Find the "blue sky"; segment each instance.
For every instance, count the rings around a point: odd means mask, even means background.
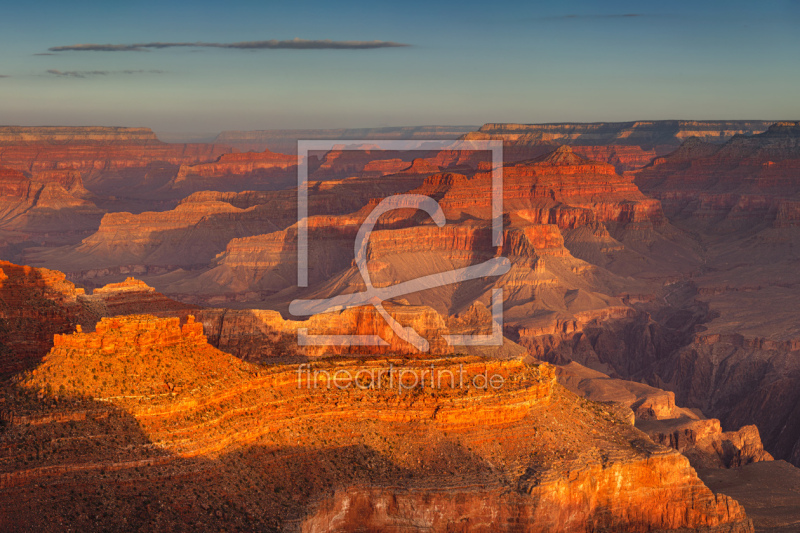
[[[148,0],[128,3],[89,1],[38,1],[5,5],[0,24],[0,124],[126,125],[151,127],[162,132],[214,132],[226,129],[334,127],[505,122],[599,121],[680,118],[800,119],[800,0],[753,2],[506,2],[321,2],[176,2]],[[343,41],[388,41],[412,46],[369,49],[243,49],[182,47],[129,51],[47,51],[51,48],[86,43],[121,45],[154,42],[226,43],[296,39]]]

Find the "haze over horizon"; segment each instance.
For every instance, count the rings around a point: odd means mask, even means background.
[[[800,1],[787,0],[761,3],[728,2],[648,4],[620,1],[598,3],[577,1],[548,5],[502,2],[489,5],[472,1],[387,5],[359,2],[344,5],[310,1],[278,6],[244,0],[222,7],[206,2],[144,2],[120,5],[85,0],[68,4],[46,1],[9,5],[0,23],[0,123],[12,125],[106,125],[151,127],[158,133],[212,134],[225,130],[402,126],[434,124],[477,125],[489,122],[584,122],[656,119],[792,119],[800,116],[796,92],[800,79],[797,24],[800,20]]]

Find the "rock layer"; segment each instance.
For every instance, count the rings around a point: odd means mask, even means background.
[[[553,367],[470,357],[405,361],[400,358],[337,360],[303,366],[257,368],[207,346],[197,322],[134,316],[101,321],[96,332],[61,336],[43,364],[24,379],[11,396],[10,428],[3,434],[0,510],[15,502],[16,514],[1,513],[4,527],[36,526],[44,530],[62,522],[87,531],[124,524],[140,528],[157,520],[161,527],[190,523],[205,531],[224,523],[288,530],[349,529],[366,524],[378,528],[446,530],[479,528],[495,517],[493,529],[586,532],[605,528],[638,531],[697,529],[747,533],[753,528],[736,501],[710,492],[699,480],[683,455],[651,443],[645,436],[600,405],[576,397],[556,385]],[[129,503],[135,490],[164,504],[156,515],[139,511]],[[64,506],[52,498],[82,486],[85,496]],[[95,522],[95,509],[109,505],[118,511]],[[495,509],[488,516],[475,507],[480,499]],[[93,491],[98,476],[111,491]],[[141,434],[132,431],[122,412],[137,423]],[[25,390],[38,395],[40,400],[24,402]],[[106,404],[105,417],[90,408]],[[83,418],[68,415],[81,405]]]

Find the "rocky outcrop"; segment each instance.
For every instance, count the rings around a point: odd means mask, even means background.
[[[162,316],[187,316],[195,307],[171,300],[140,281],[130,278],[122,282],[95,289],[93,294],[88,294],[65,279],[65,274],[52,270],[16,265],[2,260],[0,264],[0,377],[5,378],[35,366],[52,347],[55,335],[73,332],[77,327],[92,332],[97,321],[104,317],[140,313],[150,313]]]
[[[94,289],[91,294],[85,294],[79,297],[80,302],[91,308],[97,315],[106,317],[135,314],[152,314],[160,317],[171,316],[178,316],[185,317],[194,310],[196,306],[175,301],[165,296],[143,282],[132,277],[128,277],[122,282],[108,284]]]
[[[184,191],[195,191],[208,190],[221,191],[276,190],[286,188],[296,183],[297,175],[297,158],[293,156],[267,151],[258,153],[245,153],[223,154],[215,162],[190,165],[182,165],[169,185],[173,189]]]
[[[15,501],[19,512],[4,518],[7,527],[78,523],[84,531],[105,527],[192,524],[204,531],[226,522],[274,529],[313,531],[362,527],[441,531],[488,526],[502,530],[590,532],[605,529],[636,531],[703,529],[707,531],[748,532],[753,528],[738,503],[726,496],[709,492],[681,454],[659,446],[601,405],[577,397],[558,386],[550,365],[466,357],[407,360],[396,357],[328,360],[300,366],[260,368],[242,362],[207,345],[198,322],[137,316],[102,321],[95,332],[61,336],[41,366],[23,380],[8,406],[31,421],[50,415],[48,424],[11,425],[4,433],[0,479],[0,509]],[[106,405],[107,418],[93,414],[58,423],[51,413],[78,407]],[[156,518],[129,505],[135,492],[164,504]],[[47,495],[66,492],[82,486],[84,497],[61,506]],[[108,505],[118,512],[96,517],[91,509]],[[41,400],[24,403],[23,391],[40,396]],[[113,491],[92,491],[99,480]]]
[[[91,318],[84,310],[78,300],[83,293],[83,289],[76,289],[73,284],[65,280],[65,275],[61,272],[16,265],[2,260],[0,264],[0,376],[5,377],[35,365],[51,349],[53,335],[73,331],[78,323],[87,323]]]
[[[676,449],[687,457],[694,468],[733,468],[760,461],[773,461],[772,456],[764,450],[758,429],[755,425],[744,426],[735,431],[723,432],[719,419],[707,419],[699,409],[689,409],[678,407],[675,402],[675,394],[640,383],[612,378],[605,374],[585,367],[575,362],[557,367],[558,381],[574,392],[592,400],[611,403],[629,409],[636,427],[646,433],[654,442]]]
[[[182,327],[178,318],[159,319],[151,315],[128,315],[124,317],[103,318],[96,324],[94,332],[77,332],[66,335],[56,335],[50,352],[35,370],[29,383],[32,387],[52,391],[60,395],[85,395],[95,398],[135,395],[147,396],[187,390],[218,379],[232,379],[241,372],[239,363],[208,345],[201,326],[190,314]],[[163,364],[157,364],[164,357]]]
[[[757,427],[753,425],[745,426],[736,431],[723,432],[718,419],[694,419],[681,418],[668,421],[640,422],[637,427],[649,435],[654,442],[674,448],[688,457],[694,468],[726,468],[739,467],[755,462],[773,460],[772,456],[764,450]]]
[[[309,358],[345,354],[419,354],[419,350],[397,336],[375,308],[369,306],[347,309],[343,311],[317,314],[303,320],[284,320],[278,312],[267,310],[204,309],[196,312],[198,320],[202,322],[212,345],[245,360],[271,362],[285,358]],[[410,327],[430,343],[429,354],[454,354],[454,348],[448,345],[442,336],[451,333],[444,319],[431,308],[420,306],[385,304],[386,311],[404,327]],[[384,341],[384,345],[374,346],[350,346],[338,344],[334,338],[323,345],[299,345],[298,329],[303,329],[306,334],[319,336],[342,335],[363,335],[376,336]]]

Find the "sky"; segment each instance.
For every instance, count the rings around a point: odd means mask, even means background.
[[[800,118],[800,0],[631,2],[611,0],[599,2],[423,1],[387,2],[273,1],[144,1],[34,1],[5,3],[0,21],[0,124],[147,126],[158,132],[211,134],[224,130],[401,126],[406,125],[478,125],[488,122],[584,122],[659,119],[746,119],[787,120]]]

